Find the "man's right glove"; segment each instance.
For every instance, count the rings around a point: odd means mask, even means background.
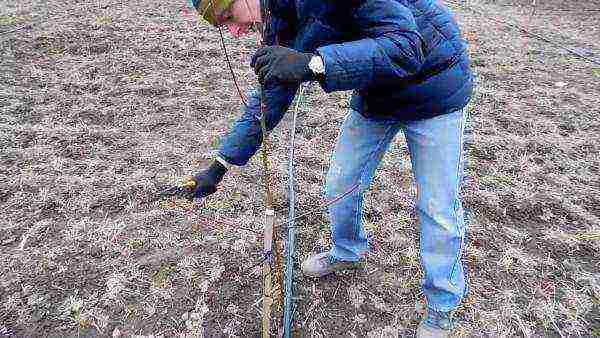
[[[217,191],[217,185],[218,185],[227,171],[226,167],[217,161],[214,161],[207,170],[202,171],[179,186],[172,187],[160,193],[159,196],[161,198],[178,197],[187,199],[191,201],[195,198],[202,198],[210,195]]]
[[[279,46],[266,46],[258,49],[252,58],[251,65],[258,77],[259,82],[262,85],[273,83],[294,84],[299,84],[306,81],[310,81],[315,79],[315,75],[309,67],[310,61],[314,54],[299,52],[290,48]]]
[[[216,192],[216,187],[220,182],[227,171],[227,168],[217,161],[214,161],[208,169],[195,175],[193,179],[196,183],[196,186],[194,190],[194,197],[198,198],[202,198],[210,195]]]

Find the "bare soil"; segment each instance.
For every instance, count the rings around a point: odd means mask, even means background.
[[[0,337],[108,337],[259,336],[262,286],[260,267],[263,195],[260,159],[228,173],[218,193],[194,204],[155,200],[157,192],[207,165],[221,137],[240,113],[240,103],[220,47],[218,31],[198,24],[184,2],[171,1],[35,2],[10,0],[0,5],[0,261]],[[470,217],[469,243],[464,258],[469,273],[470,294],[456,314],[459,321],[456,337],[600,337],[600,85],[600,66],[500,22],[513,23],[600,62],[600,7],[596,1],[539,1],[533,10],[532,1],[468,1],[446,3],[455,11],[470,49],[479,87],[469,108],[472,128],[468,181],[463,195]],[[413,335],[420,316],[415,305],[421,301],[417,222],[413,210],[414,191],[407,149],[400,136],[383,162],[366,203],[366,225],[374,234],[374,251],[363,269],[315,280],[296,275],[295,331],[301,337],[393,337]],[[297,213],[312,211],[299,225],[297,262],[331,244],[321,188],[332,148],[350,93],[327,95],[314,85],[302,105],[297,133]],[[286,214],[287,145],[290,121],[289,115],[272,135],[278,219],[284,221]],[[257,43],[254,35],[238,40],[224,33],[232,62],[243,91],[256,84],[248,62]]]

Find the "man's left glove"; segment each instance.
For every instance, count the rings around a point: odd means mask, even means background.
[[[285,84],[299,84],[306,81],[315,80],[315,75],[309,67],[309,63],[314,54],[299,52],[289,48],[280,46],[266,46],[257,50],[251,61],[251,67],[253,67],[256,74],[261,85],[273,83],[273,82]]]

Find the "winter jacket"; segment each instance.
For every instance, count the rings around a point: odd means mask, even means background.
[[[271,28],[266,40],[269,44],[279,44],[301,51],[319,54],[324,59],[325,77],[320,84],[326,92],[353,90],[350,107],[369,119],[405,121],[429,118],[464,108],[472,95],[473,84],[465,42],[461,39],[459,29],[450,11],[436,0],[271,0]],[[260,129],[260,107],[259,92],[253,91],[243,115],[223,141],[220,155],[232,164],[244,165],[260,146],[262,137]],[[279,85],[262,89],[267,103],[267,128],[273,128],[283,117],[294,97],[297,87]]]

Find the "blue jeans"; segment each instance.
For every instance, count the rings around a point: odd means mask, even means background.
[[[459,191],[462,173],[465,114],[460,110],[428,119],[408,122],[376,121],[368,119],[351,109],[344,122],[333,153],[325,187],[328,201],[347,195],[329,207],[333,246],[330,253],[330,259],[344,261],[357,261],[369,251],[367,236],[363,227],[363,194],[370,186],[376,169],[396,134],[402,130],[406,138],[417,188],[416,206],[420,223],[420,256],[425,275],[423,289],[429,308],[438,311],[449,311],[456,308],[468,290],[461,260],[465,239],[466,229]],[[357,186],[351,194],[346,194]]]

